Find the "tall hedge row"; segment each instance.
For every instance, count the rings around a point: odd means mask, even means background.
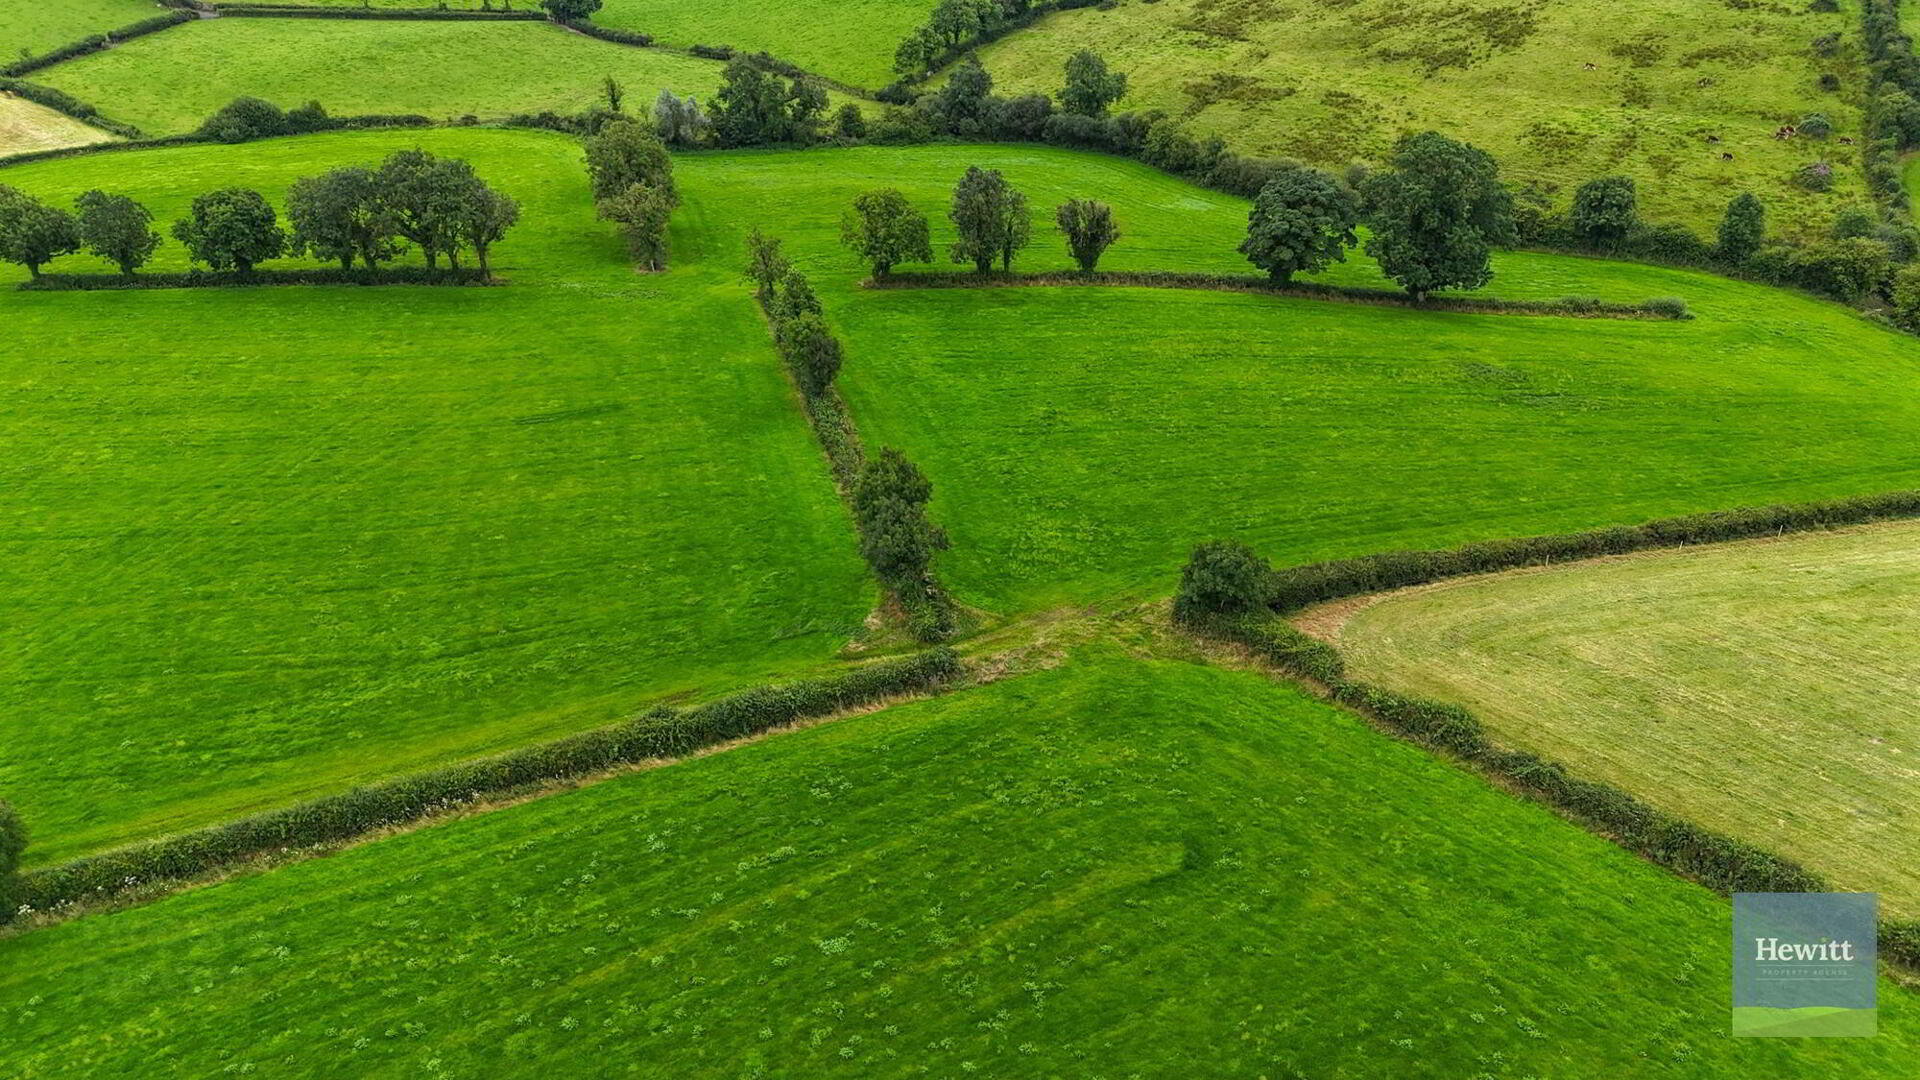
[[[466,9],[412,8],[344,8],[288,7],[266,4],[214,4],[220,17],[275,17],[329,19],[360,19],[404,21],[547,21],[547,15],[538,11],[491,11]]]
[[[59,47],[46,53],[24,58],[0,69],[0,76],[17,77],[72,59],[100,51],[112,45],[167,29],[193,20],[197,17],[190,12],[177,10],[102,34],[94,35]]]
[[[1277,611],[1295,610],[1310,604],[1479,573],[1651,549],[1743,539],[1920,516],[1920,491],[1899,492],[1813,503],[1748,508],[1660,519],[1639,525],[1478,543],[1447,550],[1398,551],[1277,570],[1272,574],[1269,601]]]
[[[138,128],[106,117],[94,106],[57,89],[11,77],[0,77],[0,89],[126,139],[139,140],[145,136]],[[21,159],[22,155],[12,155],[4,160],[11,162]]]
[[[634,720],[496,756],[368,786],[200,830],[23,874],[23,903],[40,912],[133,890],[149,883],[190,879],[281,850],[341,841],[420,819],[437,811],[543,783],[582,777],[624,764],[674,757],[785,724],[944,685],[963,673],[962,663],[951,649],[937,648],[914,656],[876,663],[845,674],[753,689],[689,709],[658,708]]]

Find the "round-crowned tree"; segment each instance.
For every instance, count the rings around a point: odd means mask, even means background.
[[[1352,193],[1331,175],[1311,168],[1290,164],[1279,167],[1259,192],[1249,216],[1248,234],[1238,250],[1276,282],[1288,282],[1294,273],[1313,273],[1344,259],[1346,249],[1357,243],[1358,205]]]
[[[1214,541],[1200,544],[1184,569],[1174,606],[1175,619],[1188,623],[1203,622],[1212,618],[1247,614],[1257,611],[1268,602],[1272,570],[1270,565],[1247,545],[1236,541]]]
[[[278,223],[276,212],[260,193],[249,189],[229,188],[206,193],[194,199],[188,217],[175,223],[174,234],[188,249],[192,258],[219,270],[235,269],[243,274],[250,273],[256,263],[279,256],[285,251],[286,237]]]

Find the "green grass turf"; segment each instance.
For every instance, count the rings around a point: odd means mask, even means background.
[[[547,110],[575,112],[601,99],[601,85],[608,74],[624,85],[632,105],[648,109],[661,88],[706,99],[720,83],[720,63],[658,50],[633,48],[599,41],[547,24],[230,18],[198,22],[36,73],[35,80],[62,89],[153,135],[192,131],[211,113],[238,95],[251,94],[288,107],[318,99],[331,113],[422,113],[440,121],[472,114],[486,119]]]
[[[1336,5],[1278,0],[1125,0],[1113,9],[1059,13],[982,51],[1003,92],[1058,91],[1066,57],[1089,47],[1129,76],[1132,91],[1119,107],[1159,109],[1244,151],[1294,157],[1333,167],[1383,159],[1401,132],[1437,129],[1493,152],[1509,177],[1544,184],[1563,208],[1579,185],[1597,176],[1624,173],[1637,179],[1646,215],[1710,230],[1732,196],[1752,189],[1772,206],[1775,224],[1804,232],[1822,230],[1838,208],[1865,199],[1856,146],[1840,146],[1838,138],[1860,136],[1858,14],[1855,0],[1836,13],[1809,13],[1806,4],[1700,3],[1693,0],[1567,0],[1544,4],[1491,0],[1347,0]],[[1828,114],[1836,135],[1825,143],[1774,140],[1775,130],[1815,110]],[[1831,160],[1838,175],[1833,193],[1809,194],[1791,184],[1793,171],[1813,159]],[[1808,43],[1832,32],[1849,42],[1836,58],[1816,58]],[[1822,72],[1838,73],[1853,93],[1821,93],[1815,82]],[[1511,34],[1510,47],[1489,44]],[[1446,65],[1429,75],[1429,60]]]
[[[821,727],[165,900],[0,941],[1,1064],[10,1077],[204,1077],[230,1070],[285,1077],[498,1076],[798,1077],[991,1076],[1552,1077],[1908,1076],[1920,1046],[1912,997],[1884,987],[1878,1039],[1738,1040],[1727,1036],[1727,906],[1720,900],[1356,721],[1258,677],[1097,651],[1049,671]]]
[[[1509,296],[1686,297],[1699,318],[1684,322],[1474,316],[1225,293],[1091,288],[877,291],[852,287],[863,271],[835,242],[837,213],[856,190],[895,184],[938,219],[950,186],[968,162],[997,167],[1027,192],[1039,220],[1069,194],[1112,200],[1124,235],[1103,266],[1234,270],[1245,205],[1118,160],[1026,147],[928,147],[699,157],[682,168],[689,204],[741,207],[708,216],[738,231],[757,224],[791,237],[849,350],[841,382],[870,444],[899,444],[936,483],[933,511],[955,542],[940,559],[942,577],[964,601],[1002,612],[1170,592],[1191,546],[1212,537],[1241,537],[1280,563],[1637,521],[1684,512],[1920,487],[1920,465],[1904,450],[1920,437],[1920,404],[1908,390],[1920,368],[1920,342],[1876,327],[1839,305],[1698,273],[1559,256],[1501,255],[1491,292]],[[1070,266],[1059,237],[1037,220],[1030,268]],[[1362,257],[1332,275],[1347,282],[1380,281]]]
[[[1920,524],[1904,524],[1672,552],[1454,582],[1391,596],[1355,611],[1338,635],[1357,675],[1393,687],[1468,705],[1486,720],[1500,740],[1563,760],[1578,772],[1622,785],[1689,819],[1737,835],[1825,872],[1844,889],[1880,892],[1884,908],[1909,917],[1920,915],[1920,849],[1914,807],[1920,788],[1910,761],[1920,750],[1920,721],[1913,710],[1913,657],[1920,652]]]
[[[855,633],[874,596],[847,521],[732,257],[701,259],[697,210],[680,216],[680,262],[666,276],[635,276],[617,236],[593,217],[577,142],[546,133],[447,130],[340,134],[251,144],[103,154],[3,169],[0,180],[60,203],[95,185],[145,199],[165,225],[201,190],[256,185],[277,201],[294,177],[416,145],[462,158],[523,204],[523,224],[496,251],[507,288],[292,288],[0,294],[5,350],[0,555],[11,628],[0,648],[0,788],[34,828],[39,863],[610,720],[670,691],[725,688],[817,665]],[[183,267],[183,249],[169,239],[155,267]],[[105,268],[96,259],[67,257],[55,269]],[[5,266],[0,287],[24,274]]]
[[[11,154],[115,141],[114,135],[24,99],[0,95],[0,156]]]
[[[733,46],[748,51],[765,51],[815,73],[853,85],[877,89],[895,80],[891,64],[896,45],[926,20],[936,0],[834,0],[825,4],[800,0],[605,0],[603,8],[591,17],[596,24],[652,34],[662,45],[686,48],[696,44]],[[360,7],[365,0],[294,0],[309,6]],[[420,6],[421,0],[373,0],[372,6],[395,8]],[[464,9],[480,9],[483,0],[448,0],[440,6]]]
[[[63,45],[164,14],[151,0],[0,0],[0,66],[12,62],[24,53],[39,55]]]

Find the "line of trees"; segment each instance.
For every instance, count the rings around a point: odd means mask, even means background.
[[[351,269],[357,260],[370,272],[417,246],[432,271],[443,257],[456,272],[463,252],[473,252],[481,278],[491,277],[490,251],[519,220],[519,204],[480,179],[465,160],[441,158],[420,149],[394,152],[377,167],[349,166],[294,181],[287,198],[285,227],[272,204],[258,191],[237,187],[205,192],[194,199],[186,216],[173,224],[171,232],[196,264],[249,276],[260,263],[286,255],[307,255]],[[46,204],[14,188],[0,185],[0,260],[24,265],[35,280],[52,259],[83,250],[114,263],[122,276],[132,278],[163,243],[150,210],[130,197],[93,190],[78,197],[72,213]]]
[[[1031,243],[1032,220],[1026,195],[1011,186],[999,171],[970,166],[954,189],[948,216],[957,235],[948,252],[953,263],[972,264],[979,273],[989,273],[997,261],[1003,271],[1010,271],[1019,252]],[[841,243],[867,263],[876,279],[886,278],[898,264],[933,261],[929,222],[898,189],[879,189],[858,195],[841,219]],[[1055,221],[1071,256],[1085,273],[1093,272],[1105,250],[1121,236],[1109,205],[1092,200],[1073,198],[1056,209]]]

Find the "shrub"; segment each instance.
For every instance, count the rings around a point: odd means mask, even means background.
[[[567,23],[584,22],[602,7],[602,0],[540,0],[540,6],[547,11],[554,20]]]
[[[1832,133],[1832,126],[1825,114],[1816,112],[1805,116],[1797,127],[1798,133],[1811,138],[1824,139]]]
[[[1794,174],[1794,183],[1808,191],[1823,192],[1830,190],[1833,184],[1833,170],[1831,165],[1824,161],[1816,161],[1803,166]]]
[[[1269,602],[1272,567],[1248,546],[1236,541],[1212,541],[1197,547],[1183,571],[1173,610],[1176,619],[1189,624],[1197,624],[1223,616],[1243,615],[1259,610]]]
[[[778,347],[788,362],[802,391],[809,396],[817,396],[830,388],[841,367],[843,356],[841,345],[832,335],[818,313],[802,312],[780,321],[777,337]]]
[[[23,886],[18,871],[20,858],[29,841],[29,834],[23,822],[10,803],[0,799],[0,925],[10,921],[22,901]]]
[[[1643,304],[1644,309],[1652,313],[1671,319],[1685,319],[1690,317],[1688,305],[1684,298],[1669,296],[1648,299]]]
[[[217,111],[204,122],[198,132],[204,137],[227,143],[239,143],[275,135],[288,134],[292,129],[287,114],[277,106],[260,98],[244,96],[235,99]]]

